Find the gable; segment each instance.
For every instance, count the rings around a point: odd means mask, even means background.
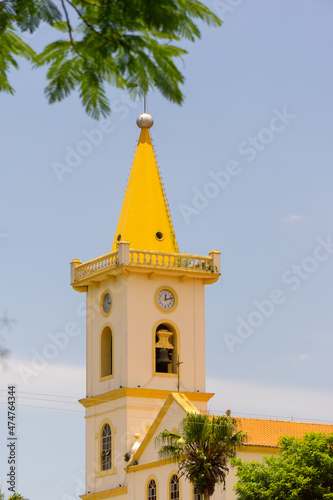
[[[179,428],[179,425],[188,412],[198,412],[198,410],[188,399],[184,394],[178,393],[170,393],[170,394],[153,423],[130,463],[128,468],[159,460],[158,447],[155,441],[157,436],[165,429],[172,431]]]

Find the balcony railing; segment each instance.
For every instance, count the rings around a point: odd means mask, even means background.
[[[120,242],[118,246],[118,250],[84,263],[78,260],[73,260],[71,264],[71,282],[73,283],[100,273],[107,270],[111,270],[121,265],[147,267],[162,269],[167,269],[200,273],[209,273],[220,274],[220,252],[214,250],[207,256],[177,253],[170,253],[144,250],[130,249],[128,242]]]

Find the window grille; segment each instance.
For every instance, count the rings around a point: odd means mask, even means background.
[[[101,461],[101,469],[102,471],[111,469],[111,442],[112,438],[111,433],[111,429],[109,424],[105,424],[103,428],[102,435],[102,440]]]
[[[148,488],[148,500],[157,500],[157,491],[156,484],[155,480],[152,479],[149,483]]]
[[[176,474],[172,476],[170,484],[170,500],[179,500],[179,479],[177,475]]]

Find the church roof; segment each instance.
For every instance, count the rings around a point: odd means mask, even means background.
[[[333,424],[328,424],[312,423],[278,420],[247,418],[236,418],[238,425],[238,429],[243,431],[248,435],[244,444],[252,446],[278,447],[278,441],[281,436],[290,436],[303,437],[305,433],[314,432],[320,432],[326,434],[333,433]]]
[[[149,250],[163,252],[178,253],[178,247],[164,190],[151,139],[149,129],[153,123],[152,117],[145,113],[138,117],[137,123],[141,130],[120,215],[117,228],[112,247],[112,251],[117,250],[117,242],[122,241],[129,241],[131,249]]]

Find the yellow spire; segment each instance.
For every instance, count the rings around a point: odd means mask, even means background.
[[[137,125],[142,129],[140,135],[122,207],[113,244],[112,251],[116,250],[118,241],[128,241],[132,249],[148,250],[178,253],[178,247],[166,198],[150,136],[149,129],[153,124],[153,118],[145,112],[137,118]]]

